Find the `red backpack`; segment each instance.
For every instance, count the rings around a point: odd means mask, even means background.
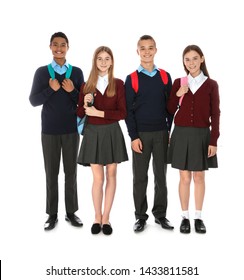
[[[132,87],[137,94],[138,92],[139,84],[138,79],[138,75],[137,71],[134,71],[134,72],[130,74],[131,78]],[[162,80],[165,85],[169,84],[168,83],[168,76],[165,70],[161,69],[159,69],[161,77]]]

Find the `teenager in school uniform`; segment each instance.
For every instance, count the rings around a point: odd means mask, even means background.
[[[78,163],[85,166],[91,166],[93,176],[92,195],[95,213],[95,218],[91,230],[91,234],[98,234],[101,230],[105,235],[110,235],[113,230],[110,221],[110,214],[116,190],[116,181],[117,165],[122,162],[127,161],[128,157],[124,137],[118,121],[125,119],[126,115],[126,107],[124,83],[123,81],[114,77],[114,59],[113,54],[110,48],[105,46],[100,46],[95,51],[93,58],[92,68],[87,82],[83,84],[80,93],[77,115],[82,118],[86,113],[87,119],[87,123],[84,129],[84,134],[79,153],[78,159]],[[105,190],[102,189],[106,180]]]
[[[175,126],[170,140],[169,161],[173,168],[179,169],[180,175],[179,190],[179,194],[182,211],[182,221],[180,227],[180,233],[190,233],[191,229],[189,214],[190,185],[193,178],[194,185],[195,210],[195,217],[194,224],[196,233],[206,233],[206,227],[202,219],[202,210],[205,192],[205,170],[218,167],[217,160],[217,141],[220,135],[219,128],[220,111],[219,104],[219,94],[218,85],[215,80],[210,79],[202,50],[197,45],[188,45],[183,52],[183,62],[184,68],[188,76],[188,84],[182,85],[179,78],[174,81],[167,108],[170,113],[174,115],[177,110],[174,120]],[[184,97],[178,111],[179,98]]]
[[[173,231],[174,227],[166,217],[168,202],[168,196],[166,176],[167,170],[167,152],[169,133],[172,121],[172,117],[167,111],[166,105],[167,99],[171,89],[172,83],[170,74],[165,71],[163,72],[167,80],[165,83],[162,79],[161,71],[154,63],[154,58],[157,52],[156,42],[152,36],[148,35],[144,35],[139,38],[137,45],[137,53],[140,58],[140,65],[136,72],[139,86],[138,91],[133,87],[132,76],[128,75],[125,82],[127,109],[128,114],[126,120],[129,135],[131,139],[133,173],[133,195],[136,221],[133,228],[136,233],[142,232],[146,226],[146,222],[149,216],[147,213],[148,208],[147,197],[148,173],[150,160],[152,156],[152,161],[154,180],[154,201],[152,211],[155,220],[162,228]]]
[[[33,106],[38,106],[42,105],[42,136],[41,134],[46,177],[46,211],[48,218],[44,226],[44,230],[51,230],[56,226],[58,219],[58,178],[60,165],[61,153],[63,162],[65,177],[65,200],[66,214],[65,219],[73,225],[79,227],[84,225],[75,213],[78,209],[77,188],[77,157],[79,142],[79,134],[77,133],[76,116],[76,111],[80,87],[84,80],[83,73],[80,68],[73,66],[70,78],[64,78],[70,66],[67,62],[66,58],[66,54],[69,49],[69,42],[67,36],[62,32],[57,32],[52,35],[50,41],[50,47],[53,57],[51,65],[55,74],[55,79],[51,79],[47,66],[43,66],[37,69],[35,73],[31,91],[29,98],[30,102]]]

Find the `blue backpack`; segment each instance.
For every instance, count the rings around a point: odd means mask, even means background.
[[[84,135],[83,134],[83,132],[86,121],[86,115],[82,118],[81,119],[78,115],[77,118],[77,128],[78,134]]]
[[[86,123],[87,117],[87,115],[86,115],[82,118],[81,119],[78,115],[77,118],[77,129],[79,134],[83,135],[84,128]],[[94,101],[94,93],[92,93],[93,97],[93,99],[88,105],[90,108],[93,105]]]

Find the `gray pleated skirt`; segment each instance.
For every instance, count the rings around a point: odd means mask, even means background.
[[[175,126],[170,140],[170,144],[168,152],[168,163],[170,163],[172,167],[180,170],[197,171],[202,171],[207,170],[210,168],[217,168],[218,166],[217,155],[212,157],[208,157],[208,149],[210,137],[210,132],[209,128],[205,128],[185,127]]]
[[[113,123],[105,125],[97,125],[87,124],[85,128],[83,137],[80,148],[77,163],[88,167],[91,164],[98,164],[105,165],[115,163],[120,163],[128,160],[128,156],[125,143],[124,137],[122,131],[118,122]]]

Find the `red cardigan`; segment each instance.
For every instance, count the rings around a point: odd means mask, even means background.
[[[125,92],[124,83],[121,79],[116,79],[116,94],[112,97],[108,97],[106,93],[107,88],[103,94],[96,89],[93,106],[98,110],[104,111],[104,118],[89,116],[88,119],[88,123],[96,125],[109,124],[113,123],[120,120],[125,119],[126,115],[126,107]],[[77,110],[77,115],[82,118],[85,114],[84,107],[84,95],[83,90],[85,83],[83,83],[80,90],[79,99]]]
[[[211,134],[210,141],[209,145],[217,146],[217,140],[220,134],[219,129],[220,110],[219,107],[219,95],[218,86],[217,82],[209,78],[208,78],[197,91],[193,94],[190,90],[190,88],[184,97],[180,108],[176,114],[174,120],[175,126],[200,127],[211,127]],[[177,92],[180,86],[180,79],[176,79],[173,84],[170,96],[168,101],[167,108],[170,114],[175,114],[178,106],[179,101],[179,97],[176,96],[176,92]]]

